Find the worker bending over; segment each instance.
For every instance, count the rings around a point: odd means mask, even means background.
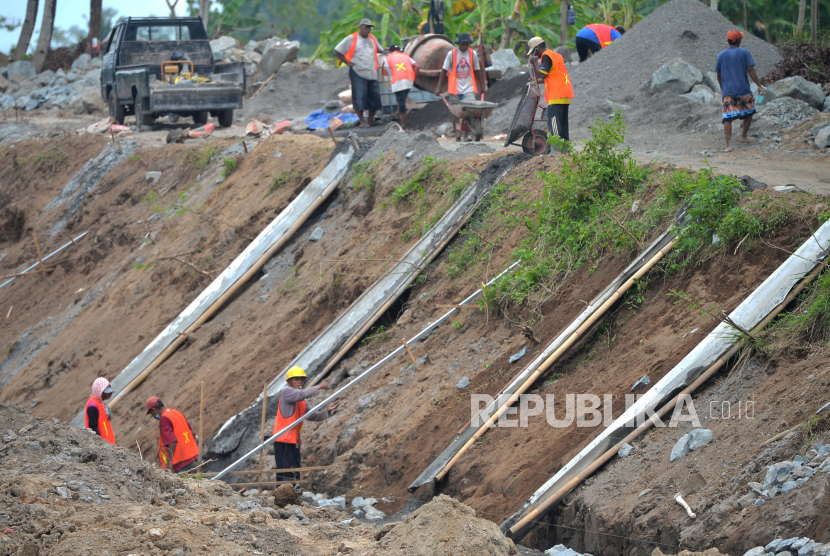
[[[576,35],[575,42],[580,63],[585,61],[589,57],[589,53],[594,54],[609,45],[613,41],[619,38],[625,33],[625,29],[621,26],[613,27],[609,25],[601,24],[589,24],[580,30]]]
[[[390,45],[389,52],[383,63],[383,67],[387,70],[390,76],[391,86],[391,91],[395,93],[396,100],[402,129],[406,132],[406,117],[407,113],[406,104],[407,97],[410,90],[413,86],[418,71],[418,67],[415,61],[407,54],[403,53],[398,45]]]
[[[85,413],[85,428],[93,430],[96,434],[106,440],[111,444],[115,444],[116,442],[111,423],[111,412],[106,402],[111,398],[113,391],[108,380],[102,377],[98,377],[93,383],[91,396],[86,404]]]
[[[441,70],[436,91],[436,95],[442,95],[442,90],[445,79],[447,80],[447,94],[456,96],[458,100],[476,100],[476,95],[480,92],[478,83],[484,83],[484,78],[481,73],[478,56],[474,50],[469,48],[473,38],[467,33],[459,33],[456,41],[457,47],[452,49],[447,55]],[[457,142],[462,140],[460,129],[457,120],[454,116],[453,121]]]
[[[198,442],[188,422],[182,413],[172,408],[166,408],[161,400],[153,395],[146,402],[147,415],[151,415],[159,421],[159,461],[162,469],[170,469],[175,473],[186,471],[196,466],[199,453]]]
[[[572,87],[563,57],[552,50],[548,49],[543,39],[539,37],[534,37],[528,41],[529,49],[528,53],[529,59],[536,72],[537,82],[545,84],[545,98],[547,105],[547,119],[550,135],[557,135],[567,142],[570,141],[569,135],[568,114],[570,101],[574,96]]]
[[[374,26],[368,18],[363,18],[359,24],[359,31],[346,36],[335,48],[335,53],[340,60],[349,67],[349,75],[351,86],[353,107],[360,123],[360,127],[368,127],[373,124],[375,113],[382,109],[378,72],[379,66],[377,53],[384,51],[370,31]],[[368,119],[364,117],[364,111],[368,111]]]
[[[303,369],[297,366],[293,366],[288,371],[286,378],[287,383],[280,395],[273,434],[276,434],[308,413],[308,404],[305,400],[330,387],[324,382],[314,387],[303,389],[307,377]],[[297,468],[301,467],[300,446],[300,435],[303,423],[301,423],[274,440],[275,465],[277,470]],[[325,408],[316,411],[308,416],[305,420],[312,421],[323,421],[333,415],[339,406],[339,401],[334,401]],[[295,481],[299,479],[299,472],[276,473],[276,475],[276,481]]]

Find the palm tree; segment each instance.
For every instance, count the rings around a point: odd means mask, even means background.
[[[28,0],[27,5],[25,18],[22,27],[15,51],[15,58],[19,59],[21,56],[25,55],[29,47],[36,21],[37,12],[39,7],[39,0]]]
[[[56,0],[45,0],[43,18],[42,16],[41,28],[37,46],[33,59],[33,65],[39,74],[42,70],[49,51],[53,32],[56,9]]]

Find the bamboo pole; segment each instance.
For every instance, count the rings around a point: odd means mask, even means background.
[[[256,487],[260,485],[267,487],[272,487],[287,484],[304,483],[308,483],[312,481],[308,480],[296,480],[294,481],[279,481],[265,482],[257,483],[259,482],[247,483],[236,483],[228,485],[234,487]]]
[[[678,240],[674,239],[661,249],[639,270],[615,292],[564,342],[544,361],[510,397],[476,432],[441,470],[435,477],[435,481],[440,481],[475,442],[485,434],[488,429],[495,425],[501,415],[555,362],[585,333],[589,330],[604,313],[633,285],[635,281],[643,276],[673,248]]]
[[[650,418],[612,447],[585,469],[579,473],[551,496],[528,513],[510,528],[510,536],[514,535],[549,508],[613,457],[625,443],[629,443],[648,430],[654,423],[654,418]],[[657,418],[661,418],[674,408],[684,396],[689,395],[705,382],[721,368],[740,350],[742,344],[736,343],[691,384],[656,412]],[[803,289],[823,268],[822,264],[818,266],[800,282],[781,303],[762,320],[758,324],[752,331],[761,332]]]
[[[327,470],[329,466],[313,466],[311,467],[305,467],[281,469],[267,469],[259,470],[235,471],[227,473],[226,476],[233,476],[256,475],[270,473],[282,473],[299,472],[297,473],[322,470]],[[205,477],[212,477],[218,475],[217,471],[212,473],[206,473],[201,476]]]
[[[267,382],[264,386],[262,405],[261,432],[260,437],[260,443],[264,440],[266,420],[266,407],[268,395],[267,388]],[[263,459],[264,451],[260,451],[259,456],[259,471],[258,478],[260,485],[258,488],[258,494],[262,494],[262,485]]]
[[[199,451],[197,464],[201,466],[202,460],[203,434],[204,413],[205,399],[205,384],[203,381],[201,384],[200,408],[199,427],[199,432],[198,451]]]
[[[403,345],[411,358],[416,370],[420,370],[420,368],[414,355],[406,341],[405,343],[404,341]]]

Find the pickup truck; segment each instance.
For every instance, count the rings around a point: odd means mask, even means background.
[[[139,129],[150,127],[156,118],[170,114],[192,118],[196,125],[205,125],[209,114],[218,119],[219,126],[228,127],[232,124],[234,109],[242,107],[242,100],[246,87],[246,75],[243,63],[215,64],[207,35],[199,17],[169,18],[121,18],[104,40],[102,46],[101,94],[109,109],[109,116],[122,125],[126,115],[133,114]]]

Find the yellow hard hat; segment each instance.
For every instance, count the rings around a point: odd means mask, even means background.
[[[303,369],[298,366],[292,366],[287,373],[286,380],[290,380],[290,379],[299,377],[306,378],[307,376]]]

